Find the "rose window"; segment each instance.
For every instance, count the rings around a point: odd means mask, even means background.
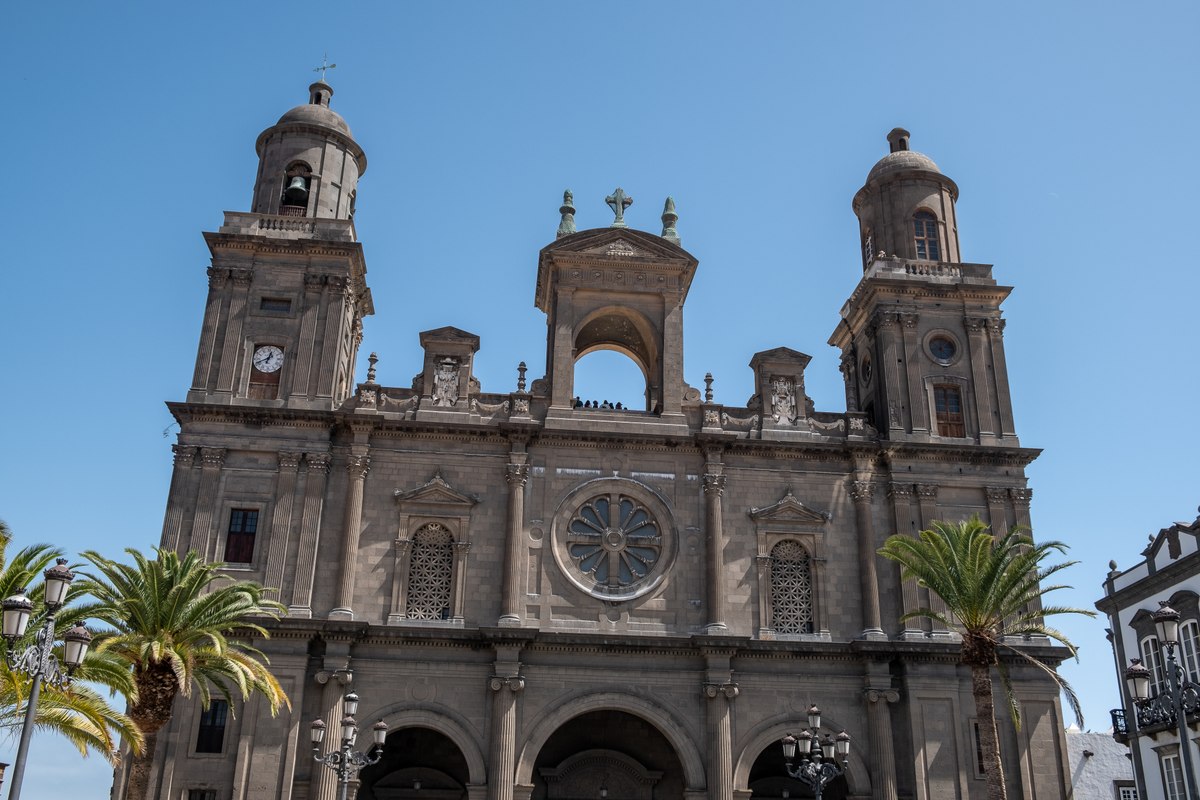
[[[579,507],[568,523],[566,533],[566,549],[571,559],[580,572],[594,581],[596,590],[612,593],[618,593],[638,583],[649,575],[662,556],[663,542],[656,520],[644,506],[632,497],[614,493],[592,498]]]

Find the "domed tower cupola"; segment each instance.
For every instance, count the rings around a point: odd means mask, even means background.
[[[277,123],[259,135],[256,147],[260,160],[252,207],[253,213],[320,218],[351,219],[354,215],[357,181],[366,170],[367,162],[363,149],[354,141],[346,121],[329,107],[334,89],[322,80],[309,86],[309,101],[286,112]]]
[[[888,134],[889,153],[877,162],[869,173],[865,184],[854,197],[853,210],[859,219],[864,271],[880,253],[908,260],[957,263],[961,261],[955,209],[959,187],[944,175],[929,157],[910,149],[910,132],[897,127]]]

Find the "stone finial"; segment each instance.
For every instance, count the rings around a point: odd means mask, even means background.
[[[526,375],[527,367],[525,362],[521,361],[517,368],[518,372],[517,391],[523,393],[526,391]]]
[[[704,397],[706,403],[711,403],[713,400],[714,394],[712,389],[713,377],[711,372],[707,372],[704,378],[705,386],[705,392]]]
[[[909,150],[909,139],[911,135],[907,130],[898,127],[890,131],[887,137],[889,144],[889,152],[905,151]]]
[[[679,245],[679,236],[676,227],[678,216],[675,210],[675,203],[672,197],[668,196],[665,201],[664,208],[661,219],[662,219],[663,227],[661,237]]]
[[[376,352],[371,352],[368,358],[369,366],[367,373],[367,383],[376,383],[376,365],[379,359]]]
[[[617,187],[612,194],[606,197],[605,202],[613,210],[615,217],[614,221],[610,227],[617,228],[623,228],[628,227],[624,220],[624,211],[634,203],[633,198],[625,194],[622,188]]]
[[[568,189],[564,191],[563,200],[563,204],[560,208],[561,220],[557,231],[556,238],[560,238],[577,232],[574,218],[575,210],[573,203],[573,193]]]

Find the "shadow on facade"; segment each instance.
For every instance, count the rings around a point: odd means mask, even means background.
[[[383,757],[379,763],[362,770],[360,788],[356,796],[358,800],[465,800],[469,773],[467,761],[457,746],[445,735],[428,728],[408,727],[393,732],[387,738]]]
[[[780,745],[776,742],[765,748],[757,757],[751,769],[748,786],[752,800],[782,800],[788,798],[810,798],[814,796],[813,791],[801,782],[788,776],[784,767],[784,761]],[[844,775],[835,779],[822,790],[822,800],[845,800],[849,791],[848,783]]]

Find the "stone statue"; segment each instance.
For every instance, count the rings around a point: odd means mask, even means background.
[[[438,362],[434,377],[434,390],[432,396],[435,406],[451,407],[455,405],[458,399],[460,365],[455,359],[445,358]]]
[[[772,416],[775,421],[794,426],[797,416],[794,381],[788,377],[775,376],[771,378],[772,396]]]

